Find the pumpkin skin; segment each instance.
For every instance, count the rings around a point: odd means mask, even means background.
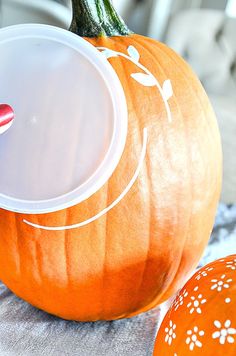
[[[167,299],[181,287],[189,274],[196,266],[202,254],[211,232],[221,187],[222,163],[220,138],[216,121],[211,105],[199,81],[185,62],[175,53],[164,45],[148,38],[134,34],[126,36],[87,38],[92,45],[127,54],[127,48],[135,48],[140,56],[139,62],[152,73],[161,85],[167,80],[171,81],[174,93],[169,100],[172,120],[168,120],[167,112],[160,93],[155,86],[143,86],[131,77],[132,73],[143,72],[137,65],[119,55],[109,60],[119,77],[126,95],[129,115],[127,143],[120,162],[109,181],[97,192],[87,200],[71,208],[54,213],[38,215],[26,215],[0,210],[0,278],[14,293],[35,306],[63,318],[82,321],[111,320],[131,316],[146,311]],[[99,219],[80,228],[61,231],[50,231],[34,228],[24,223],[24,219],[46,226],[68,226],[89,219],[110,205],[126,188],[133,176],[139,161],[143,143],[143,129],[147,129],[148,139],[146,156],[139,175],[130,191],[113,209]]]
[[[164,356],[173,355],[182,356],[189,355],[220,356],[225,355],[230,356],[236,354],[236,255],[232,255],[215,261],[202,268],[189,280],[178,294],[164,319],[157,336],[155,347],[153,355]],[[197,336],[197,342],[195,335]]]

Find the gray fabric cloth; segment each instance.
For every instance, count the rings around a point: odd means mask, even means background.
[[[40,311],[14,296],[5,286],[0,283],[0,356],[151,356],[155,338],[158,328],[171,300],[160,307],[131,319],[120,320],[111,322],[84,323],[70,322],[62,320]],[[226,255],[236,253],[236,205],[228,207],[222,203],[219,207],[214,230],[211,238],[200,265],[204,265],[209,262]]]
[[[85,323],[69,322],[57,318],[38,310],[14,296],[7,288],[0,284],[0,356],[7,356],[92,356],[124,356],[128,355],[137,356],[148,356],[152,354],[153,345],[160,318],[160,309],[157,308],[149,312],[130,319],[107,322]]]
[[[224,204],[220,204],[218,208],[214,229],[207,247],[205,250],[204,256],[200,262],[199,266],[203,266],[208,263],[221,258],[232,254],[236,254],[236,204],[227,206]]]
[[[166,35],[166,43],[184,57],[195,71],[209,94],[229,96],[235,98],[236,90],[236,43],[235,39],[236,23],[236,19],[227,17],[223,11],[207,9],[196,10],[191,10],[183,11],[175,15],[170,22]]]

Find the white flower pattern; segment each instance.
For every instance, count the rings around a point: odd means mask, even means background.
[[[214,324],[215,326],[218,330],[213,333],[212,336],[213,339],[219,338],[219,342],[221,345],[225,344],[226,340],[229,343],[234,343],[234,338],[235,337],[231,336],[236,334],[236,329],[231,327],[231,322],[230,320],[226,320],[224,324],[222,325],[220,321],[216,320],[215,319]]]
[[[195,278],[197,280],[199,280],[203,277],[205,277],[209,274],[206,272],[209,272],[213,270],[213,268],[208,266],[209,267],[207,267],[203,270],[201,270]]]
[[[169,344],[167,345],[171,345],[172,341],[176,338],[176,333],[174,332],[176,328],[176,324],[174,324],[170,319],[169,326],[170,327],[166,327],[165,330],[166,334],[165,338],[165,342]]]
[[[210,281],[214,284],[211,286],[211,290],[212,290],[216,289],[219,293],[220,292],[225,288],[226,289],[230,287],[230,283],[234,280],[230,279],[232,278],[225,280],[226,275],[224,273],[220,278],[219,280],[215,279],[213,279]]]
[[[185,299],[188,295],[188,293],[185,288],[182,293],[178,294],[178,295],[173,304],[173,307],[175,311],[181,306],[182,306],[184,302],[184,297]]]
[[[187,308],[192,308],[190,309],[190,313],[191,315],[194,311],[195,312],[199,314],[201,314],[202,313],[201,306],[206,303],[207,300],[204,297],[203,299],[203,295],[201,293],[196,296],[191,296],[191,303],[190,301],[187,305]],[[196,292],[198,291],[198,287],[195,287],[194,290]]]
[[[171,307],[171,313],[175,313],[178,309],[178,308],[186,303],[186,308],[189,310],[190,314],[196,313],[195,322],[197,317],[201,323],[207,310],[203,305],[209,303],[208,310],[212,306],[210,305],[211,299],[211,294],[218,295],[218,292],[225,291],[222,299],[220,294],[218,298],[220,309],[222,303],[228,304],[232,303],[232,294],[227,293],[227,290],[233,286],[233,278],[231,278],[232,274],[231,270],[236,272],[236,258],[230,260],[222,259],[219,262],[224,262],[225,273],[220,275],[215,278],[211,279],[210,272],[214,270],[214,267],[209,266],[201,269],[195,276],[195,283],[201,279],[208,276],[207,281],[211,291],[209,297],[205,298],[205,294],[201,288],[203,284],[201,280],[201,286],[195,285],[191,292],[187,287],[181,290],[176,297]],[[226,318],[222,321],[219,317],[219,320],[209,319],[208,324],[209,322],[212,326],[211,330],[206,332],[202,326],[195,324],[191,325],[188,329],[185,329],[185,340],[186,346],[190,353],[199,349],[201,347],[204,355],[204,346],[207,347],[204,337],[206,338],[211,337],[214,343],[222,345],[232,344],[236,343],[236,325],[233,325],[235,320],[230,320]],[[170,346],[178,345],[178,332],[176,336],[176,328],[175,319],[173,318],[169,321],[169,325],[165,329],[165,342]],[[177,356],[176,350],[173,350],[173,356]],[[173,344],[173,339],[176,339],[176,343]],[[194,276],[191,280],[194,281]]]
[[[199,339],[199,335],[201,338],[204,334],[204,331],[202,330],[199,331],[198,327],[196,326],[194,326],[193,330],[188,330],[187,333],[188,337],[186,339],[186,344],[190,346],[189,347],[190,351],[193,351],[195,346],[199,347],[200,348],[202,347],[202,343]]]
[[[232,260],[234,261],[227,261],[226,264],[226,268],[230,268],[232,270],[236,270],[236,259]]]

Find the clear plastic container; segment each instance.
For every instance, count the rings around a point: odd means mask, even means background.
[[[16,115],[12,126],[0,136],[0,207],[12,211],[26,213],[45,213],[60,210],[77,204],[91,196],[105,184],[117,166],[122,154],[126,140],[127,130],[127,107],[124,93],[119,80],[111,66],[99,51],[86,41],[69,31],[46,25],[28,24],[8,27],[0,30],[0,103],[10,104]]]

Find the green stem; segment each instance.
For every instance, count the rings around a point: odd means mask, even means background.
[[[73,17],[72,22],[69,30],[83,37],[118,36],[124,36],[128,35],[132,33],[121,18],[117,13],[112,4],[110,0],[72,0],[73,10]]]

